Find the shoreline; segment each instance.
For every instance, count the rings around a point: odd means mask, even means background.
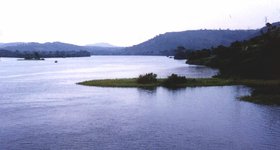
[[[157,81],[158,82],[145,84],[137,83],[137,78],[122,78],[118,79],[109,79],[91,80],[85,81],[77,83],[77,84],[87,86],[107,87],[130,87],[134,88],[141,87],[168,87],[164,85],[164,80],[165,82],[166,78],[157,79]],[[233,80],[224,79],[212,78],[200,78],[194,79],[196,78],[191,78],[189,81],[189,82],[184,83],[176,84],[172,86],[173,88],[186,87],[206,86],[218,86],[235,85],[239,85],[235,83],[234,84]]]
[[[87,86],[103,87],[136,88],[150,88],[163,87],[172,89],[190,87],[198,87],[217,86],[221,86],[242,85],[247,86],[251,88],[253,92],[249,96],[245,96],[238,98],[241,100],[259,104],[272,105],[276,105],[280,106],[280,93],[279,95],[280,87],[280,80],[258,80],[236,79],[232,79],[210,78],[196,78],[188,79],[185,83],[175,84],[171,86],[165,86],[163,82],[167,79],[158,79],[156,83],[143,84],[137,83],[137,78],[125,78],[121,79],[110,79],[92,80],[80,82],[75,84]]]

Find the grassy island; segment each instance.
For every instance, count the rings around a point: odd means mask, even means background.
[[[157,83],[144,84],[138,83],[136,78],[129,78],[125,79],[110,79],[94,80],[86,81],[78,83],[77,84],[89,86],[107,87],[156,87],[161,85],[161,79],[156,82]]]
[[[173,87],[187,87],[208,86],[219,86],[240,85],[245,85],[251,87],[275,87],[280,85],[280,80],[253,80],[235,79],[231,79],[211,78],[188,78],[185,82],[179,83],[172,86]],[[124,79],[107,79],[95,80],[85,81],[77,83],[78,84],[88,86],[109,87],[159,87],[157,86],[169,87],[164,85],[164,81],[168,80],[166,79],[158,79],[156,82],[152,83],[148,83],[146,84],[137,82],[137,78],[128,78]]]
[[[139,83],[139,78],[116,79],[111,79],[93,80],[81,82],[76,84],[88,86],[109,87],[124,87],[147,88],[153,88],[161,86],[161,87],[172,88],[194,87],[205,86],[220,86],[239,85],[243,85],[253,88],[251,96],[246,96],[239,98],[242,100],[260,104],[275,105],[280,105],[280,80],[259,80],[237,79],[233,79],[211,78],[184,78],[175,76],[175,81],[173,76],[172,80],[175,84],[166,84],[171,79],[172,75],[170,77],[163,79],[157,79],[152,82],[143,83],[143,82]],[[176,84],[176,78],[181,78],[180,82]],[[148,75],[150,74],[145,74]],[[142,77],[144,76],[139,76]]]
[[[139,83],[137,82],[137,78],[129,78],[125,79],[110,79],[94,80],[86,81],[78,83],[77,84],[89,86],[109,87],[156,87],[161,86],[166,87],[166,85],[164,85],[164,81],[168,80],[166,79],[159,79],[155,82],[151,83]],[[211,78],[199,78],[197,79],[187,79],[186,82],[179,83],[171,86],[174,87],[186,87],[205,86],[217,86],[234,85],[238,85],[239,83],[235,82],[237,81],[227,79]]]

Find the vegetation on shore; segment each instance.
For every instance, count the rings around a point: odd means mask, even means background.
[[[269,84],[264,86],[264,85],[253,86],[253,90],[250,96],[246,96],[242,97],[242,100],[248,101],[261,104],[274,105],[280,105],[280,84],[278,80],[278,84],[276,81],[274,84]]]
[[[139,76],[136,80],[137,83],[140,84],[148,84],[157,83],[157,75],[153,73],[148,73],[144,75],[139,75]]]
[[[280,27],[274,26],[268,23],[267,24],[267,31],[258,36],[245,41],[239,42],[237,41],[233,43],[228,47],[223,46],[219,46],[215,48],[196,51],[193,51],[186,56],[187,63],[192,64],[204,65],[211,67],[218,68],[220,71],[219,77],[226,78],[238,78],[245,79],[243,78],[256,79],[280,79],[280,31]]]
[[[109,79],[93,80],[81,82],[77,83],[77,84],[89,86],[107,87],[156,87],[161,85],[162,83],[162,79],[158,79],[157,82],[144,84],[145,83],[139,83],[137,82],[137,78],[128,78],[126,79]]]
[[[248,101],[256,103],[269,104],[273,104],[280,105],[280,83],[279,85],[280,76],[280,27],[269,23],[267,23],[265,28],[262,30],[260,35],[245,41],[237,41],[233,43],[227,47],[221,45],[215,48],[198,50],[199,51],[189,51],[185,50],[184,53],[181,52],[177,54],[186,58],[188,64],[204,65],[210,67],[217,68],[221,71],[217,77],[222,78],[232,78],[239,79],[239,82],[243,85],[251,86],[253,90],[250,96],[244,97],[241,99]],[[253,84],[244,79],[250,79],[263,84]]]
[[[239,85],[245,85],[251,87],[265,87],[263,86],[269,87],[267,86],[275,87],[280,85],[280,80],[245,80],[237,79],[239,80],[232,79],[212,78],[186,78],[185,82],[178,83],[174,84],[171,86],[166,86],[165,82],[169,80],[166,78],[157,79],[157,81],[152,83],[139,83],[137,82],[137,78],[130,78],[122,79],[124,78],[120,79],[107,79],[93,80],[85,81],[77,83],[77,84],[89,86],[110,87],[156,87],[160,86],[165,87],[187,87],[208,86],[218,86]]]
[[[126,79],[109,79],[93,80],[81,82],[77,83],[77,84],[89,86],[109,87],[156,87],[160,86],[167,87],[172,87],[170,86],[166,86],[166,84],[165,84],[167,79],[157,79],[157,81],[152,83],[139,83],[137,82],[137,78],[128,78]],[[186,87],[205,86],[219,86],[232,85],[236,85],[238,84],[234,84],[233,80],[222,79],[214,78],[201,78],[197,79],[187,79],[186,82],[174,84],[171,86],[175,88],[178,87]]]
[[[178,47],[177,52],[176,59],[181,59],[186,58],[188,63],[192,64],[205,65],[211,67],[218,68],[220,71],[219,78],[197,79],[188,79],[174,74],[165,79],[156,79],[156,75],[152,74],[147,74],[143,76],[140,75],[138,79],[126,79],[104,80],[95,80],[82,82],[78,84],[93,86],[114,87],[154,87],[161,86],[169,88],[203,86],[213,86],[236,85],[245,85],[251,87],[253,91],[250,96],[245,96],[240,99],[256,103],[280,105],[280,53],[280,27],[274,26],[268,23],[266,23],[267,31],[262,31],[261,35],[255,37],[249,40],[240,42],[239,41],[232,43],[229,47],[219,46],[215,48],[198,50],[199,51],[192,51],[188,50],[183,47]],[[144,82],[138,82],[143,79]]]
[[[253,88],[252,95],[248,96],[241,97],[241,100],[248,101],[261,104],[280,105],[280,80],[260,80],[238,79],[233,79],[211,78],[187,78],[173,74],[167,78],[163,79],[157,79],[150,82],[139,82],[139,78],[148,77],[155,76],[157,75],[150,73],[145,75],[141,75],[137,78],[119,79],[111,79],[93,80],[81,82],[76,84],[88,86],[109,87],[126,87],[149,88],[153,88],[161,86],[163,87],[175,89],[174,88],[192,87],[207,86],[220,86],[239,85],[243,85]]]
[[[153,73],[148,73],[144,75],[139,75],[139,77],[137,78],[117,79],[108,79],[94,80],[86,81],[78,83],[77,84],[89,86],[110,87],[156,87],[161,86],[170,88],[185,87],[206,86],[217,86],[230,85],[234,85],[237,83],[232,80],[215,78],[199,78],[195,79],[187,78],[183,76],[179,76],[175,74],[170,75],[168,78],[164,79],[156,79],[157,75]]]

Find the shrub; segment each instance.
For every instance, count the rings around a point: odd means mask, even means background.
[[[179,84],[182,84],[188,81],[188,79],[184,76],[178,76],[177,74],[173,74],[167,78],[164,82],[165,87],[166,86],[170,86],[168,87],[172,86],[175,86]]]
[[[137,79],[137,83],[146,84],[150,83],[154,83],[157,82],[157,77],[156,79],[157,75],[153,73],[148,73],[144,75],[140,75]]]

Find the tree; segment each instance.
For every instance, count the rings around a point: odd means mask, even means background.
[[[157,77],[156,79],[157,75],[157,74],[152,73],[148,73],[144,75],[140,75],[137,80],[137,83],[144,84],[153,83],[157,82]]]

